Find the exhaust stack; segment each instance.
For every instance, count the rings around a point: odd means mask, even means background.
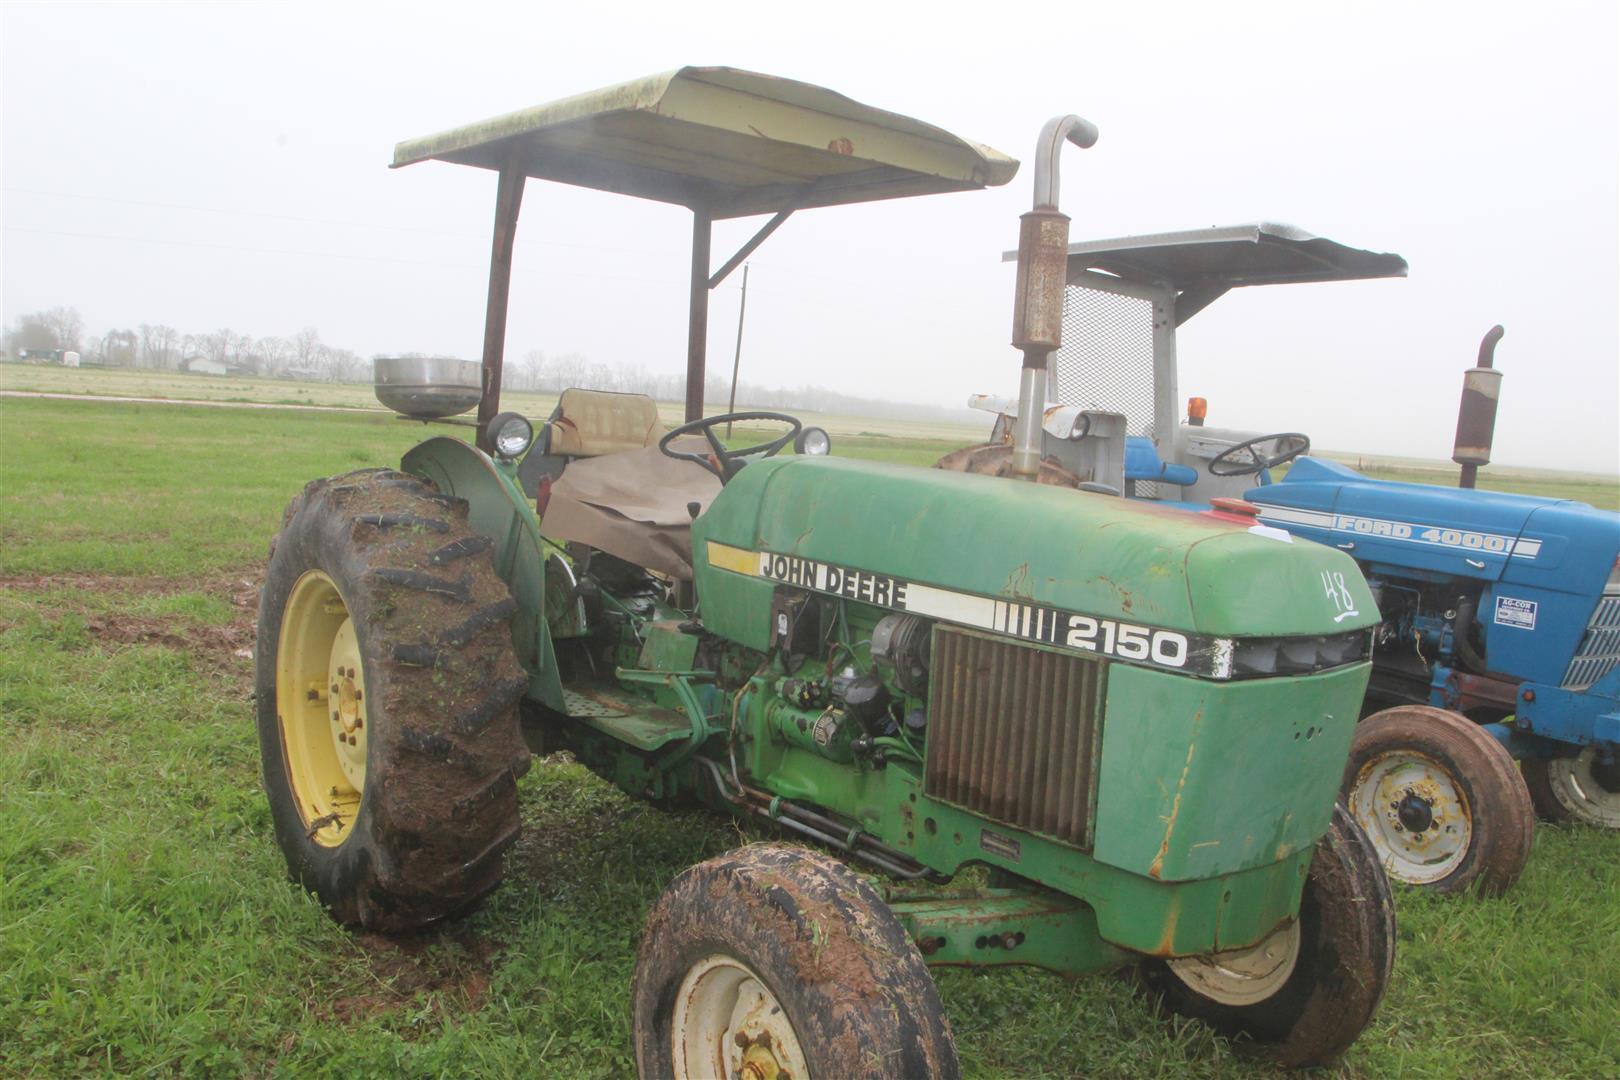
[[[1502,374],[1493,368],[1495,347],[1506,332],[1500,324],[1487,331],[1480,345],[1477,365],[1465,372],[1452,460],[1461,466],[1459,487],[1469,489],[1475,488],[1478,467],[1489,464]]]
[[[1049,119],[1040,133],[1036,155],[1033,210],[1021,216],[1012,344],[1023,352],[1018,414],[1014,429],[1013,471],[1018,478],[1036,480],[1041,455],[1042,421],[1047,402],[1048,357],[1060,346],[1070,218],[1058,211],[1060,151],[1065,140],[1087,149],[1099,138],[1096,126],[1073,114]]]

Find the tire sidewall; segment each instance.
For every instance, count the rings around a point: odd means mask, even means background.
[[[905,930],[867,882],[835,860],[790,847],[756,844],[737,853],[689,869],[676,878],[654,907],[643,936],[632,991],[633,1031],[639,1075],[649,1078],[674,1076],[673,1025],[676,997],[689,970],[712,955],[726,956],[747,966],[778,1000],[790,1020],[813,1077],[959,1076],[959,1064],[936,986]],[[820,973],[812,970],[823,946],[830,958],[840,952],[829,940],[839,934],[854,944],[844,955],[861,959],[853,964],[830,960]],[[791,852],[775,869],[745,860]],[[810,969],[819,978],[793,977]]]
[[[1301,898],[1299,913],[1300,944],[1295,968],[1281,988],[1266,1000],[1243,1006],[1226,1005],[1202,996],[1178,978],[1164,961],[1151,961],[1145,971],[1148,986],[1176,1013],[1201,1019],[1225,1035],[1249,1037],[1278,1064],[1288,1067],[1321,1065],[1335,1058],[1359,1036],[1375,1014],[1393,969],[1395,942],[1393,898],[1371,842],[1345,808],[1336,803],[1329,831],[1317,845]]]
[[[1340,794],[1347,807],[1363,772],[1378,758],[1400,752],[1425,759],[1445,775],[1464,804],[1470,827],[1468,846],[1461,859],[1444,876],[1429,882],[1402,882],[1440,893],[1455,893],[1477,886],[1488,894],[1497,895],[1509,888],[1521,873],[1533,842],[1534,815],[1528,787],[1511,755],[1469,719],[1432,706],[1398,706],[1370,716],[1357,726]],[[1367,830],[1368,840],[1378,849],[1373,830]]]
[[[381,853],[371,833],[378,787],[387,781],[380,764],[380,744],[389,736],[382,679],[385,665],[370,641],[367,591],[359,585],[366,566],[349,538],[352,528],[345,515],[335,512],[317,485],[312,485],[283,528],[272,556],[261,595],[257,636],[256,700],[263,783],[269,801],[275,833],[293,876],[329,907],[342,923],[362,922],[360,883],[369,880]],[[319,569],[331,579],[347,606],[364,667],[364,694],[373,705],[367,711],[367,773],[359,810],[342,842],[331,847],[312,840],[291,785],[286,748],[278,712],[277,677],[281,625],[292,589],[304,573]]]

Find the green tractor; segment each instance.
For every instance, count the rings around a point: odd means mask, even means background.
[[[819,206],[1004,185],[1019,163],[940,129],[801,83],[724,68],[687,68],[399,145],[394,165],[439,158],[499,173],[484,357],[472,383],[443,364],[378,365],[379,396],[420,419],[477,407],[476,443],[430,437],[391,468],[314,481],[291,503],[273,545],[260,611],[256,699],[264,781],[290,871],[345,924],[402,932],[463,911],[495,887],[519,830],[518,785],[535,752],[564,750],[625,791],[658,803],[698,802],[810,844],[752,844],[680,873],[648,915],[631,992],[636,1062],[643,1077],[953,1076],[960,1070],[930,966],[1033,965],[1068,975],[1134,966],[1165,1007],[1262,1046],[1283,1065],[1314,1065],[1339,1055],[1371,1021],[1390,975],[1395,939],[1390,889],[1364,833],[1334,801],[1366,683],[1376,605],[1349,557],[1252,528],[1038,484],[1038,425],[1020,430],[1008,478],[850,461],[830,454],[826,435],[780,413],[702,416],[708,291],[791,214]],[[527,176],[686,205],[694,218],[686,422],[666,432],[650,398],[569,389],[543,426],[498,408],[512,237]],[[1014,345],[1023,350],[1022,416],[1037,417],[1047,356],[1058,343],[1068,219],[1056,210],[1059,148],[1096,139],[1089,123],[1064,116],[1046,125],[1037,153],[1036,209],[1023,217]],[[738,255],[710,273],[713,220],[772,214]],[[728,446],[719,429],[734,422],[770,432],[755,446]]]

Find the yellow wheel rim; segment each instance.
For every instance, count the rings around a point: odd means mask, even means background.
[[[282,619],[277,652],[277,709],[290,786],[309,837],[325,847],[337,847],[347,838],[359,809],[365,781],[368,726],[364,668],[349,610],[331,578],[319,570],[310,570],[293,585]]]

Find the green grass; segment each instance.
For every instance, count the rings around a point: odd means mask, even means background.
[[[539,763],[521,785],[526,835],[509,857],[507,883],[481,910],[436,933],[395,943],[343,931],[286,878],[259,786],[246,657],[252,582],[286,501],[307,478],[395,460],[423,429],[379,417],[6,400],[0,407],[0,749],[0,1075],[166,1074],[627,1076],[631,1071],[627,993],[642,917],[660,890],[682,867],[754,837],[725,820],[697,813],[667,814],[628,799],[571,763]],[[1613,1076],[1620,1061],[1620,833],[1541,827],[1525,879],[1502,901],[1399,894],[1400,943],[1395,978],[1378,1019],[1336,1071],[1347,1076]],[[1200,1026],[1157,1019],[1118,977],[1065,980],[1034,971],[941,972],[938,980],[971,1076],[1244,1076],[1268,1073]],[[838,450],[924,463],[940,448],[890,436],[848,437]]]

